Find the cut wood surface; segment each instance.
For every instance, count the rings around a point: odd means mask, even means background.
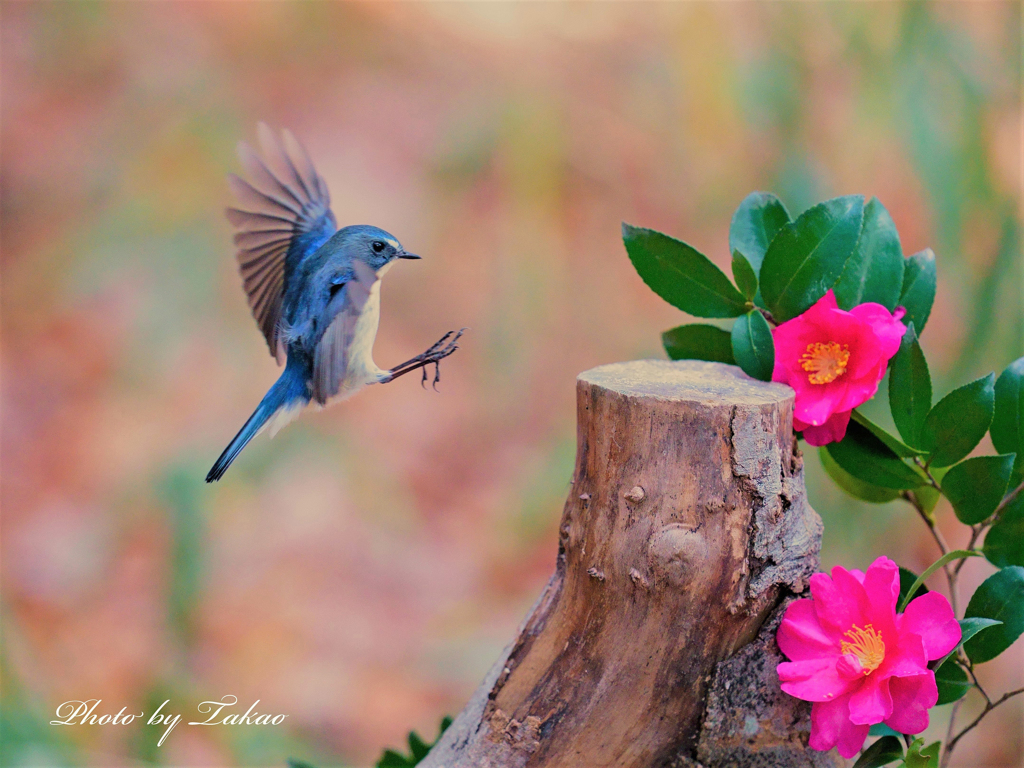
[[[602,366],[579,375],[577,382],[578,443],[575,472],[560,524],[556,570],[521,629],[458,718],[422,764],[427,768],[531,766],[601,767],[712,766],[836,766],[836,757],[806,750],[807,706],[778,692],[774,628],[758,638],[759,630],[787,594],[802,592],[817,568],[822,522],[806,502],[801,458],[792,431],[793,391],[786,386],[752,380],[735,367],[714,363],[646,360]],[[753,681],[758,695],[743,697]]]

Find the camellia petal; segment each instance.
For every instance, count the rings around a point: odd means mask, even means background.
[[[837,745],[841,733],[845,725],[849,723],[848,696],[833,701],[820,703],[815,703],[812,707],[811,717],[812,725],[809,744],[814,750],[827,751],[832,749]]]
[[[916,734],[925,730],[929,723],[928,710],[938,702],[938,691],[933,672],[928,672],[913,677],[891,678],[890,691],[893,702],[893,714],[884,722],[890,727],[902,733]]]
[[[830,573],[811,576],[811,599],[791,602],[777,635],[780,648],[793,661],[780,663],[777,668],[783,692],[813,702],[810,746],[823,751],[836,747],[844,758],[852,757],[862,746],[870,726],[882,722],[903,733],[918,733],[928,725],[928,709],[935,705],[938,696],[934,672],[927,667],[928,660],[938,658],[957,644],[961,633],[947,600],[936,591],[916,599],[904,614],[896,615],[899,592],[899,570],[892,560],[880,556],[863,572],[835,566]]]
[[[834,656],[839,645],[825,633],[818,621],[815,613],[813,601],[809,599],[801,599],[793,602],[788,608],[777,634],[777,641],[780,648],[787,657],[794,661]]]
[[[921,637],[927,659],[932,660],[938,659],[945,655],[959,643],[962,636],[961,629],[946,598],[934,591],[911,600],[901,618],[900,625],[901,631],[915,633]]]
[[[817,618],[823,628],[838,638],[854,623],[861,617],[861,604],[857,597],[839,589],[829,575],[819,573],[812,576],[810,580],[811,593]]]
[[[898,602],[900,587],[898,565],[887,557],[880,557],[871,564],[865,573],[863,585],[869,604],[869,614],[873,625],[877,631],[881,633],[884,639],[895,641],[896,637],[895,614],[892,607]]]
[[[817,702],[833,700],[848,692],[854,684],[853,680],[839,675],[835,658],[819,658],[802,661],[784,662],[778,665],[777,671],[783,691],[801,700]]]
[[[841,756],[847,759],[853,757],[861,748],[868,735],[870,726],[853,724],[849,716],[848,697],[844,697],[834,702],[816,703],[812,706],[811,718],[812,724],[809,746],[814,750],[825,751],[837,748]]]
[[[777,326],[773,332],[775,358],[772,379],[789,385],[795,390],[794,428],[802,432],[811,445],[820,446],[843,439],[849,421],[848,417],[833,420],[837,414],[847,413],[875,395],[889,360],[897,352],[906,328],[899,320],[901,312],[891,313],[881,304],[866,303],[847,311],[838,308],[834,293],[830,290],[803,314]]]
[[[802,432],[805,440],[810,446],[819,447],[842,440],[845,435],[851,415],[850,410],[834,414],[820,426],[816,426],[802,422],[794,417],[794,430]]]
[[[867,674],[858,689],[851,694],[849,702],[850,718],[853,723],[860,725],[872,725],[883,721],[893,713],[893,704],[889,688],[890,679],[881,675]]]

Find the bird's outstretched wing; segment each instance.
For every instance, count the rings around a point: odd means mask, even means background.
[[[281,140],[276,137],[266,124],[259,123],[258,136],[263,153],[263,159],[242,141],[237,150],[251,182],[231,174],[228,180],[241,207],[226,209],[227,217],[237,230],[234,239],[238,248],[237,257],[249,305],[273,355],[281,364],[285,352],[280,329],[282,306],[288,275],[304,257],[316,251],[337,229],[326,184],[316,171],[306,151],[289,131],[283,130]]]
[[[372,288],[377,279],[372,269],[361,261],[355,260],[352,265],[352,271],[346,282],[336,292],[325,313],[329,323],[315,347],[313,356],[312,396],[321,406],[337,394],[347,374],[355,344],[364,343],[372,344],[373,338],[355,340],[357,324],[370,296]]]

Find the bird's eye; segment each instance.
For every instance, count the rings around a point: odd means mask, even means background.
[[[377,253],[381,253],[385,248],[385,243],[381,241],[374,241],[372,244],[373,251]]]

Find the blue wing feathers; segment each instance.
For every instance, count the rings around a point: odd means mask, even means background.
[[[286,130],[279,140],[266,125],[261,123],[258,128],[258,136],[263,154],[262,158],[244,143],[239,146],[239,155],[250,181],[230,175],[229,182],[241,207],[227,209],[226,216],[236,229],[237,258],[250,308],[273,356],[283,363],[285,349],[281,333],[281,321],[288,278],[298,264],[321,247],[337,229],[326,184],[317,172],[301,144]]]

